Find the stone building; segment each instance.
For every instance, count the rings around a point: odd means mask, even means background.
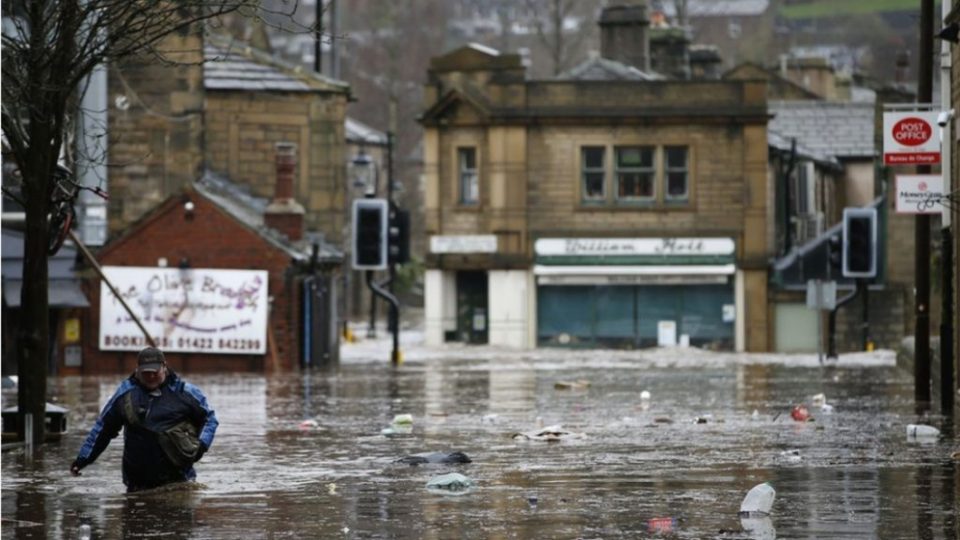
[[[175,65],[157,62],[155,57],[127,59],[110,65],[108,98],[109,110],[109,235],[115,235],[165,199],[203,177],[207,171],[225,176],[258,197],[270,197],[273,189],[274,145],[280,141],[297,144],[299,164],[294,188],[297,199],[304,205],[306,226],[324,235],[326,241],[339,244],[344,231],[347,163],[345,132],[346,106],[350,96],[347,84],[289,65],[245,45],[199,30],[170,36],[159,48]]]
[[[644,69],[649,61],[644,7],[609,6],[601,16],[602,55],[553,80],[528,81],[520,57],[473,44],[431,59],[422,122],[424,127],[425,225],[429,239],[425,285],[425,331],[428,344],[452,340],[529,347],[541,345],[639,347],[683,342],[713,348],[761,351],[770,349],[767,266],[772,252],[767,157],[767,105],[765,81],[667,80]]]

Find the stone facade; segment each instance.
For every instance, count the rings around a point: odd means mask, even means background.
[[[127,58],[110,65],[108,79],[108,131],[109,135],[108,156],[109,193],[108,218],[109,235],[115,235],[170,195],[187,186],[201,176],[204,162],[203,145],[204,114],[203,47],[202,29],[191,27],[183,33],[171,34],[155,48],[161,51],[178,51],[165,54],[168,60],[182,63],[174,67],[161,63],[152,55]]]
[[[753,351],[768,350],[767,266],[771,248],[767,233],[769,220],[766,125],[766,86],[764,81],[525,81],[519,58],[468,46],[433,60],[426,89],[424,124],[425,213],[427,235],[493,235],[496,239],[495,253],[428,254],[426,267],[442,271],[474,269],[492,270],[531,269],[535,261],[534,242],[541,238],[733,238],[743,317],[739,320],[742,348]],[[645,205],[583,204],[581,196],[582,147],[593,146],[611,149],[623,145],[661,147],[677,144],[688,149],[689,195],[683,204],[669,204],[662,196]],[[477,204],[461,205],[457,152],[464,147],[475,148],[479,191]]]
[[[304,93],[281,95],[275,93],[229,90],[211,90],[206,93],[205,107],[206,123],[204,138],[207,162],[211,170],[225,175],[235,182],[248,187],[254,195],[266,198],[273,196],[274,170],[273,159],[275,143],[292,142],[298,146],[299,167],[295,174],[295,198],[304,204],[307,229],[321,231],[327,240],[338,245],[342,238],[346,204],[344,197],[347,158],[345,150],[344,122],[347,97],[345,93],[331,94]]]

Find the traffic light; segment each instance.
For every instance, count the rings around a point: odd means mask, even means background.
[[[388,258],[387,254],[388,232],[388,207],[386,199],[356,199],[353,204],[352,221],[352,265],[354,270],[382,270],[387,268]]]
[[[842,257],[843,253],[842,240],[842,230],[836,234],[830,236],[827,243],[827,252],[830,275],[832,279],[836,279],[842,272]]]
[[[409,211],[394,208],[391,216],[388,233],[389,239],[389,250],[388,259],[390,263],[401,264],[408,262],[410,258],[409,241],[410,220]]]
[[[874,278],[877,273],[877,212],[875,208],[845,208],[843,214],[843,247],[842,272],[844,277],[855,278]]]

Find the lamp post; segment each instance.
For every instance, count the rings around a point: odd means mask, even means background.
[[[353,158],[352,163],[354,170],[354,175],[355,179],[354,184],[357,187],[363,187],[364,191],[364,197],[369,198],[375,198],[377,194],[378,182],[378,168],[376,162],[367,154],[361,146],[357,155]],[[370,294],[370,306],[369,319],[366,337],[371,338],[376,338],[376,294]]]

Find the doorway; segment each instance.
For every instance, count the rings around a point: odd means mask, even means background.
[[[488,280],[486,271],[459,271],[456,278],[457,312],[457,327],[455,340],[473,344],[486,344],[488,340]]]

